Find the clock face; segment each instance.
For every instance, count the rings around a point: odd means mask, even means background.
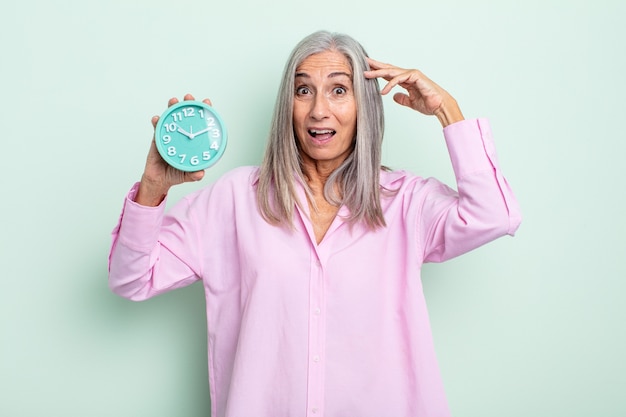
[[[212,107],[202,102],[188,100],[176,104],[168,108],[158,121],[155,132],[155,139],[157,148],[160,154],[167,163],[177,169],[189,172],[203,170],[215,164],[223,154],[227,141],[227,134],[222,120]]]

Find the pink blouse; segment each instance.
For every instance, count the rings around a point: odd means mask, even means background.
[[[398,193],[380,198],[387,226],[372,232],[360,223],[351,227],[343,219],[349,211],[343,206],[319,246],[316,242],[302,187],[298,189],[303,208],[296,211],[293,231],[266,223],[258,212],[255,196],[258,167],[237,168],[207,187],[186,197],[166,213],[164,207],[143,207],[133,202],[136,185],[126,199],[120,222],[114,231],[110,260],[110,287],[121,296],[138,301],[202,280],[206,296],[209,380],[212,417],[319,417],[446,417],[449,412],[437,363],[419,271],[424,262],[440,262],[473,249],[506,234],[513,235],[521,220],[518,204],[498,166],[489,124],[485,119],[460,121],[443,129],[457,181],[458,193],[437,180],[418,177],[402,171],[381,172],[381,185]]]

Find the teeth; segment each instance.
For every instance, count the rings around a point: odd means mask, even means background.
[[[333,130],[319,130],[311,129],[310,132],[311,134],[316,135],[332,134],[336,132]]]

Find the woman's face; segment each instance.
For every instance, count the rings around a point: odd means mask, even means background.
[[[351,67],[347,59],[342,53],[335,51],[327,51],[309,56],[297,67],[295,76],[293,118],[295,135],[299,143],[301,156],[305,164],[323,165],[326,169],[334,170],[347,158],[352,150],[356,131],[357,110],[352,81],[353,76]]]

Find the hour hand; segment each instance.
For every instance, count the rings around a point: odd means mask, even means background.
[[[177,131],[186,136],[190,139],[193,139],[194,135],[193,134],[186,131],[179,126],[177,124]]]

